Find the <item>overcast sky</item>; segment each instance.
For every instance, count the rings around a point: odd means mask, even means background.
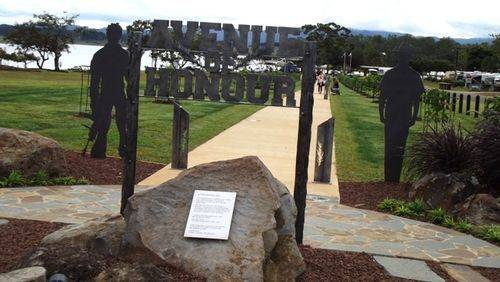
[[[33,14],[45,11],[58,14],[65,12],[72,14],[81,14],[76,24],[102,28],[110,22],[119,22],[125,25],[136,19],[165,19],[206,21],[268,25],[294,26],[332,21],[350,28],[391,31],[409,33],[414,35],[467,38],[476,37],[486,37],[493,33],[500,33],[500,0],[415,0],[411,1],[399,0],[320,0],[306,1],[290,0],[286,1],[258,0],[243,1],[235,0],[208,1],[203,0],[47,0],[0,0],[0,23],[14,24],[28,20]]]

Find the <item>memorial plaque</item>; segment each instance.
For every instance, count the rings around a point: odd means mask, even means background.
[[[236,192],[223,192],[213,191],[195,190],[194,193],[188,218],[185,230],[184,237],[210,239],[228,240],[236,196]]]

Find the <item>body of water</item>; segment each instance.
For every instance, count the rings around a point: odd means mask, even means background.
[[[76,66],[89,66],[94,53],[103,46],[88,45],[72,44],[70,46],[69,53],[64,53],[60,59],[60,69],[67,69],[72,68]],[[151,66],[151,60],[150,56],[149,51],[143,55],[141,64],[143,69],[147,66]],[[0,43],[0,48],[5,49],[8,53],[15,52],[15,46],[7,45],[9,44]],[[53,56],[50,56],[49,60],[44,63],[44,69],[54,69],[54,65]],[[24,67],[24,63],[17,63],[9,61],[2,60],[2,64],[11,66],[20,67],[20,68]],[[28,68],[37,68],[36,62],[31,62],[28,64]]]

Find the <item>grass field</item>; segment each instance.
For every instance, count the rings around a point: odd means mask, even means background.
[[[364,182],[365,181],[383,181],[384,145],[384,128],[379,119],[378,107],[378,103],[373,103],[371,99],[360,95],[342,85],[341,90],[342,95],[338,96],[332,96],[331,103],[332,113],[335,118],[335,144],[337,167],[337,171],[340,181]],[[474,126],[475,119],[464,115],[457,114],[454,119],[461,122],[462,126],[469,129]],[[422,122],[418,121],[410,130],[409,143],[414,135],[422,129]]]
[[[78,117],[80,93],[80,73],[47,72],[0,71],[0,127],[15,128],[32,131],[57,140],[63,148],[78,151],[82,149],[86,140],[88,131],[82,124],[90,125],[90,120]],[[138,154],[140,160],[169,163],[171,157],[172,105],[152,103],[149,98],[141,98],[140,103]],[[240,105],[187,101],[182,101],[182,105],[190,114],[190,150],[205,142],[227,128],[252,114],[262,107],[251,105]],[[116,126],[113,121],[108,137],[109,142],[108,155],[117,155],[118,137]]]

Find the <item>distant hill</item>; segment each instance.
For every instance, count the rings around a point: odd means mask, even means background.
[[[351,29],[351,33],[354,35],[361,35],[370,37],[371,36],[376,36],[378,35],[383,37],[387,37],[391,35],[400,36],[406,35],[405,33],[393,32],[386,31],[372,30]],[[462,45],[475,44],[487,43],[491,43],[494,39],[490,37],[486,37],[484,38],[451,38],[454,40],[458,43]],[[437,40],[440,38],[438,37],[432,37]]]
[[[88,43],[90,44],[101,43],[105,41],[105,36],[106,28],[102,28],[98,29],[88,29],[86,35],[76,39],[80,43]],[[385,31],[377,30],[373,30],[351,29],[352,35],[374,36],[379,35],[383,37],[387,37],[391,35],[401,36],[405,35],[404,33]],[[460,38],[453,38],[456,42],[462,45],[473,44],[488,43],[492,43],[493,39],[489,37],[485,38],[472,38],[468,39]],[[2,37],[12,30],[13,25],[4,24],[0,24],[0,37]],[[218,37],[222,37],[222,33],[217,35]],[[71,30],[73,30],[77,27],[72,27]],[[438,37],[434,37],[437,41]]]

